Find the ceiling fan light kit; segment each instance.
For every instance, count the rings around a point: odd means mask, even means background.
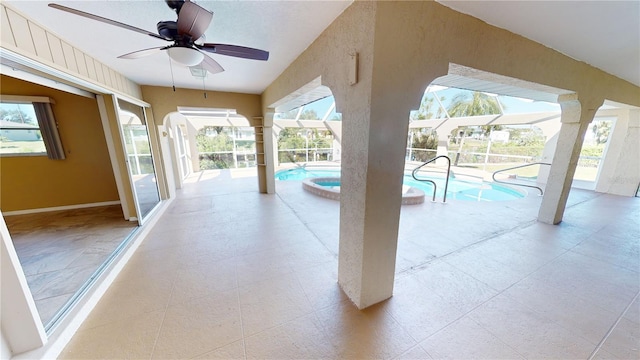
[[[195,49],[187,47],[171,47],[167,49],[169,57],[174,61],[180,64],[187,66],[194,66],[200,64],[204,58],[205,55],[199,51]]]
[[[160,21],[157,26],[158,34],[146,30],[96,15],[53,3],[49,4],[50,7],[73,14],[150,36],[157,39],[174,42],[172,45],[135,51],[118,57],[122,59],[136,59],[147,56],[166,50],[170,59],[180,64],[188,67],[197,66],[204,70],[214,74],[224,71],[221,65],[215,60],[207,55],[203,51],[215,54],[262,61],[268,60],[269,55],[267,51],[241,46],[225,44],[202,43],[204,34],[212,19],[213,13],[188,0],[165,0],[168,6],[176,11],[178,16],[177,21]]]

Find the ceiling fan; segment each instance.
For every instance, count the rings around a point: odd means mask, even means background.
[[[188,0],[165,0],[168,6],[178,14],[177,21],[160,21],[157,25],[157,34],[146,30],[96,15],[50,2],[49,7],[140,33],[163,40],[173,42],[171,45],[157,47],[135,51],[118,57],[124,59],[135,59],[147,56],[166,50],[171,59],[186,66],[192,67],[197,66],[213,74],[224,71],[221,65],[209,56],[205,55],[202,51],[241,58],[266,61],[269,56],[269,52],[257,49],[235,45],[208,43],[196,43],[202,38],[212,19],[213,13]]]

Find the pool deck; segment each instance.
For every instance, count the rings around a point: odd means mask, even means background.
[[[337,283],[340,203],[304,192],[299,181],[277,181],[275,195],[258,194],[254,169],[238,171],[210,171],[193,174],[64,351],[60,358],[218,358],[223,359],[275,358],[390,359],[484,358],[533,359],[636,359],[640,357],[640,199],[572,189],[563,222],[555,227],[535,221],[541,198],[537,196],[506,202],[473,202],[453,200],[445,204],[428,202],[401,208],[393,298],[359,312],[342,293]]]

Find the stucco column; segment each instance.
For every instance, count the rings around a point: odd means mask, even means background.
[[[358,308],[362,309],[386,299],[392,295],[393,288],[403,175],[405,148],[407,138],[409,114],[390,114],[393,104],[387,104],[386,110],[382,104],[372,104],[371,109],[361,109],[365,114],[370,112],[370,117],[364,117],[353,114],[353,118],[347,113],[343,122],[342,166],[341,185],[339,263],[338,281],[342,289]]]
[[[560,130],[561,124],[554,121],[549,121],[541,123],[535,125],[541,129],[546,138],[546,142],[542,154],[541,159],[538,161],[545,163],[552,163],[555,152],[558,139],[558,134]],[[539,186],[547,183],[550,171],[550,167],[545,165],[540,165],[536,181]]]
[[[273,154],[275,170],[276,169],[278,168],[280,164],[279,157],[278,139],[280,134],[283,129],[277,126],[273,126],[275,127],[272,127],[272,141],[273,145],[271,150]]]
[[[265,175],[266,193],[269,194],[275,194],[275,179],[274,177],[277,158],[274,157],[275,153],[271,150],[274,148],[273,126],[264,126],[263,130],[264,132],[264,146],[265,168],[264,177]]]
[[[538,221],[550,224],[559,224],[562,220],[563,216],[583,142],[589,124],[593,119],[598,108],[602,105],[603,101],[579,101],[576,94],[561,95],[558,100],[561,106],[561,126],[551,167],[544,195],[538,216]]]
[[[600,175],[596,187],[595,191],[624,196],[634,196],[640,183],[640,160],[638,154],[640,154],[640,110],[636,109],[620,109],[610,137],[608,143],[606,152],[602,160]]]
[[[275,194],[275,181],[274,177],[276,161],[278,161],[274,158],[273,121],[274,111],[266,111],[264,118],[260,119],[263,125],[257,128],[260,129],[256,131],[256,145],[258,168],[258,179],[259,189],[260,193]]]
[[[188,142],[189,152],[192,156],[190,158],[193,172],[199,172],[200,170],[199,156],[199,152],[197,148],[197,143],[196,138],[198,131],[193,125],[190,121],[186,121],[187,129],[187,136]]]
[[[438,140],[436,156],[448,156],[448,137],[449,133],[441,132],[437,132]],[[439,165],[445,165],[447,164],[446,159],[440,159],[435,162]]]
[[[324,121],[326,128],[332,132],[333,136],[332,146],[333,150],[332,157],[333,161],[341,161],[342,133],[342,121]]]

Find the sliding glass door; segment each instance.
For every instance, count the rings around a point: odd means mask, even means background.
[[[134,197],[138,219],[141,224],[154,207],[160,202],[159,191],[150,143],[149,135],[145,112],[144,108],[119,99],[118,101],[119,111],[119,125],[126,155],[127,168],[132,181]]]

